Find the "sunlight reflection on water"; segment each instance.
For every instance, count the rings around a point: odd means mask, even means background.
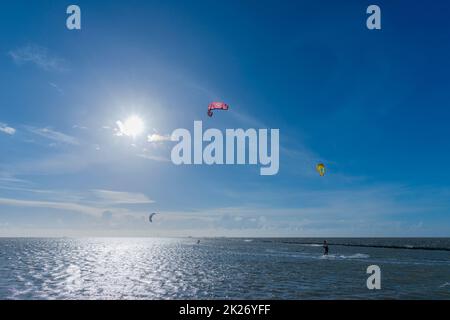
[[[418,297],[433,298],[449,298],[450,288],[447,284],[450,279],[450,260],[444,252],[395,252],[384,249],[358,248],[341,248],[327,259],[323,259],[320,247],[258,240],[204,239],[198,246],[195,239],[107,238],[87,239],[0,239],[1,252],[0,267],[0,298],[5,299],[231,299],[264,299],[367,298],[387,297],[396,298]],[[384,289],[380,292],[369,292],[365,287],[366,274],[364,269],[371,264],[380,264],[384,272]]]

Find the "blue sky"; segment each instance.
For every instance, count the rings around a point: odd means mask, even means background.
[[[0,236],[321,236],[450,236],[450,188],[449,107],[450,35],[448,23],[450,5],[441,2],[431,5],[424,1],[377,1],[382,11],[382,31],[366,29],[367,1],[77,1],[82,13],[82,31],[68,31],[65,25],[67,1],[2,1],[0,21]],[[274,176],[259,176],[259,166],[175,166],[170,160],[171,141],[148,141],[148,134],[163,139],[177,128],[193,129],[193,120],[202,120],[205,128],[280,128],[280,172]],[[117,121],[124,121],[135,113],[145,122],[146,133],[134,138],[117,135]],[[205,111],[208,103],[216,100],[228,102],[230,110],[208,118]],[[314,170],[318,161],[327,164],[327,175],[321,179]],[[160,212],[152,225],[145,222],[148,212]]]

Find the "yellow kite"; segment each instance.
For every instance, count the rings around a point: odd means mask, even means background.
[[[320,175],[320,176],[324,176],[325,174],[325,165],[321,163],[319,164],[317,164],[316,169]]]

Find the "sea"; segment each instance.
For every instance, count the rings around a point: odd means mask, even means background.
[[[117,299],[178,299],[281,299],[286,300],[317,299],[450,299],[450,238],[329,238],[329,255],[324,257],[322,245],[324,239],[314,238],[0,238],[0,299],[31,300],[70,299],[80,300]],[[367,268],[373,264],[380,268],[380,289],[369,290],[367,286]]]

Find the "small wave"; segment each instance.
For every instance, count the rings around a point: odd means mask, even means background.
[[[142,279],[135,277],[127,277],[129,280],[140,283],[150,285],[152,284],[152,282],[147,280]]]
[[[335,255],[330,254],[328,255],[323,255],[318,258],[320,259],[324,259],[328,260],[332,259],[336,259],[338,257]]]
[[[333,255],[335,254],[324,255],[320,256],[320,259],[366,259],[370,257],[369,255],[360,253],[356,253],[358,254],[348,255]]]
[[[324,245],[318,244],[299,244],[300,246],[313,247],[321,247]]]
[[[450,282],[448,282],[444,283],[444,284],[440,286],[440,288],[444,288],[450,286]]]
[[[348,255],[350,256],[341,255],[340,257],[344,259],[365,259],[371,257],[367,254],[357,253],[358,254]]]
[[[436,251],[450,251],[450,248],[446,247],[428,247],[422,246],[406,245],[402,246],[390,245],[345,245],[349,246],[370,247],[377,248],[398,249],[413,250],[417,250]]]
[[[79,277],[81,273],[81,269],[76,265],[72,264],[66,269],[66,273],[70,276],[75,277]]]
[[[81,270],[78,266],[71,264],[66,270],[67,278],[66,276],[65,283],[66,287],[70,290],[75,290],[79,288],[82,284],[83,281],[81,275]]]
[[[28,295],[33,292],[33,290],[32,288],[24,289],[21,290],[16,288],[12,288],[10,289],[11,295],[6,299],[13,300],[21,300]]]
[[[450,251],[450,248],[446,247],[428,247],[424,246],[404,245],[387,245],[365,244],[360,244],[340,243],[329,243],[330,246],[339,246],[352,247],[375,248],[393,249],[414,250],[418,250],[441,251]],[[306,246],[304,245],[317,246],[322,246],[322,244],[314,243],[308,243],[288,242],[283,242],[281,243],[300,245]]]
[[[253,242],[253,240],[251,239],[245,239],[242,241],[247,242]]]

